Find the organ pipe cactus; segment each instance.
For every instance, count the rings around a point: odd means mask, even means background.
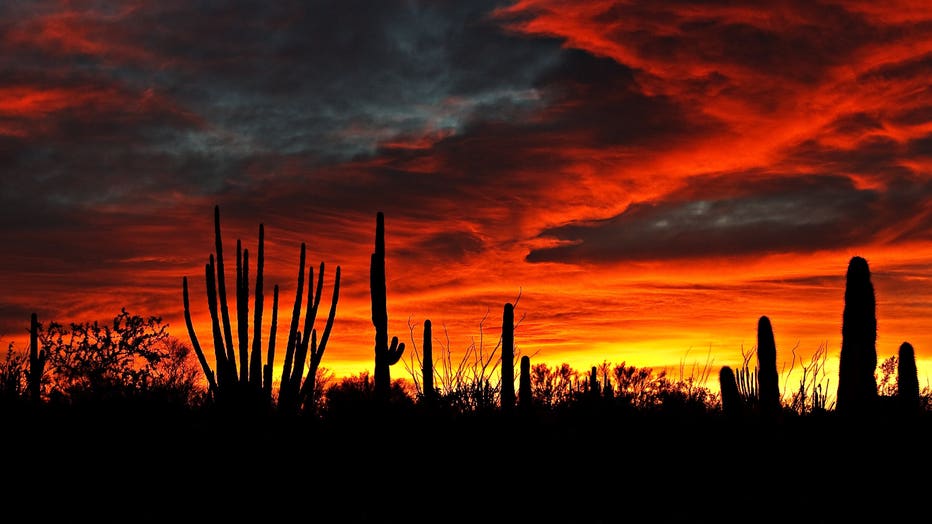
[[[856,416],[868,414],[875,408],[878,396],[875,374],[877,363],[876,341],[877,337],[876,302],[868,263],[863,257],[855,256],[849,262],[846,279],[842,325],[842,335],[836,403],[836,410],[839,414]]]
[[[214,208],[215,253],[209,256],[205,269],[206,292],[210,316],[216,370],[212,369],[201,346],[192,320],[187,276],[183,278],[183,298],[185,322],[196,356],[207,379],[210,392],[219,403],[229,406],[272,405],[272,383],[278,318],[279,287],[274,285],[271,328],[268,342],[266,364],[262,365],[262,323],[264,304],[264,226],[260,223],[254,294],[253,341],[249,342],[249,251],[237,240],[235,284],[237,346],[233,341],[233,324],[230,318],[226,292],[219,206]],[[313,267],[309,271],[303,338],[297,328],[301,312],[306,254],[306,244],[301,243],[296,295],[285,358],[286,364],[279,383],[278,406],[282,412],[294,412],[312,407],[315,376],[333,326],[339,294],[340,266],[336,268],[329,314],[319,342],[315,321],[323,287],[324,263],[320,265],[315,295],[313,288]],[[308,374],[304,377],[305,363],[310,354]]]
[[[391,384],[390,367],[400,360],[405,348],[405,343],[399,341],[397,336],[392,337],[390,345],[388,337],[387,295],[385,253],[385,235],[384,216],[383,212],[377,212],[375,249],[371,256],[370,267],[370,287],[372,318],[373,325],[375,329],[375,370],[374,375],[376,396],[383,400],[387,400],[390,393]]]

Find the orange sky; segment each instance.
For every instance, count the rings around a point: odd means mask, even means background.
[[[604,361],[678,371],[708,364],[714,369],[741,363],[741,350],[755,346],[757,318],[767,314],[773,323],[779,358],[789,367],[794,346],[805,363],[822,343],[828,348],[827,382],[835,384],[846,266],[852,255],[864,256],[871,265],[878,306],[878,360],[890,357],[904,340],[916,347],[922,386],[932,373],[932,88],[932,7],[906,1],[882,10],[867,2],[768,2],[752,8],[734,4],[529,0],[512,3],[383,2],[376,8],[296,2],[191,9],[190,3],[135,1],[111,9],[89,1],[48,1],[0,7],[3,78],[0,82],[0,220],[2,231],[0,336],[22,349],[30,313],[61,322],[111,319],[124,305],[131,313],[162,315],[173,334],[187,341],[181,306],[181,278],[188,276],[201,345],[210,347],[202,268],[213,248],[213,205],[220,205],[229,270],[237,238],[254,251],[259,222],[266,226],[267,288],[281,287],[280,327],[290,318],[300,242],[307,242],[309,264],[327,264],[326,303],[336,264],[343,276],[337,319],[322,365],[342,376],[372,370],[372,339],[367,278],[377,210],[386,212],[389,333],[420,344],[420,325],[429,317],[437,334],[446,329],[453,352],[461,352],[482,333],[489,349],[497,342],[503,304],[519,296],[516,343],[534,361],[585,369]]]

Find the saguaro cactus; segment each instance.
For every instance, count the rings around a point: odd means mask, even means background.
[[[436,393],[433,382],[432,341],[432,328],[431,321],[428,319],[424,321],[423,344],[423,360],[422,379],[423,397],[426,403],[431,404],[435,399]]]
[[[46,360],[46,355],[44,350],[39,351],[39,325],[36,313],[32,313],[30,327],[30,342],[28,384],[29,397],[34,402],[38,403],[41,399],[41,381]]]
[[[875,373],[877,365],[877,355],[876,348],[877,328],[875,295],[868,263],[863,257],[855,256],[849,262],[846,279],[842,325],[842,340],[836,401],[836,410],[839,414],[854,415],[867,414],[875,408],[878,394]]]
[[[219,206],[214,208],[216,258],[211,254],[205,267],[206,290],[212,330],[216,371],[212,370],[197,337],[191,315],[187,276],[183,278],[184,317],[191,342],[214,398],[226,405],[240,406],[253,405],[269,405],[272,401],[272,372],[276,342],[279,287],[274,285],[272,316],[266,364],[262,366],[261,332],[264,303],[264,226],[259,224],[259,241],[256,265],[253,338],[250,351],[248,316],[249,286],[249,253],[238,239],[236,253],[236,285],[235,292],[238,353],[233,346],[233,329],[226,297]],[[286,366],[279,384],[279,408],[283,411],[296,411],[309,406],[312,401],[315,374],[334,323],[340,283],[340,266],[336,268],[330,312],[319,343],[314,325],[323,285],[324,263],[320,265],[316,296],[313,291],[313,267],[308,278],[307,303],[305,311],[304,336],[297,330],[301,309],[306,253],[306,245],[301,243],[297,290],[286,355]],[[304,379],[305,361],[309,353],[311,359],[308,374]]]
[[[532,404],[532,397],[530,373],[530,368],[531,368],[529,356],[523,355],[520,360],[520,367],[518,400],[520,408],[527,410],[531,408]]]
[[[759,407],[761,415],[766,418],[772,418],[778,416],[781,410],[781,406],[778,379],[776,351],[775,339],[770,319],[766,316],[761,316],[758,321],[757,340],[758,372],[759,398]]]
[[[399,341],[397,336],[393,336],[389,345],[388,336],[387,294],[385,256],[385,237],[384,216],[383,212],[377,212],[375,249],[371,256],[370,269],[370,292],[371,298],[372,320],[375,331],[375,368],[374,375],[376,396],[383,400],[387,400],[390,393],[391,384],[390,367],[400,360],[405,348],[405,343]]]
[[[898,352],[897,369],[897,399],[900,409],[905,413],[909,414],[918,412],[919,408],[919,388],[918,375],[913,346],[908,342],[903,342],[899,348]]]
[[[508,410],[515,406],[514,373],[514,358],[515,354],[514,345],[514,305],[511,303],[506,303],[503,308],[501,356],[501,405],[503,410]]]

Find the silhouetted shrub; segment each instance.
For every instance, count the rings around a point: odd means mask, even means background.
[[[10,343],[5,358],[0,361],[0,402],[4,405],[25,401],[27,397],[27,380],[28,368],[26,355],[15,351],[13,343]]]

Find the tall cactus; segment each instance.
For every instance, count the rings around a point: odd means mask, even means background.
[[[370,267],[370,288],[372,315],[372,320],[375,331],[375,369],[374,373],[375,385],[375,395],[382,400],[387,400],[390,394],[391,384],[390,366],[395,364],[400,360],[405,348],[405,343],[399,341],[397,336],[392,337],[390,345],[388,335],[387,294],[385,256],[385,238],[384,215],[380,210],[377,214],[376,226],[375,249],[371,256]]]
[[[842,339],[836,400],[836,410],[839,414],[850,415],[866,415],[875,409],[878,395],[875,374],[877,363],[876,341],[877,337],[876,302],[868,263],[863,257],[855,256],[850,259],[847,271],[842,330]]]
[[[501,391],[500,396],[502,409],[506,411],[513,408],[516,400],[514,386],[514,359],[515,355],[514,338],[514,305],[511,303],[506,303],[503,308],[501,356]]]
[[[30,366],[28,376],[28,390],[31,401],[38,403],[41,399],[41,380],[43,375],[46,358],[46,354],[44,350],[39,351],[39,331],[40,327],[36,313],[32,313],[30,325],[30,343],[29,362]]]
[[[430,404],[434,402],[436,396],[436,392],[434,388],[433,378],[432,333],[432,328],[431,321],[428,319],[424,321],[423,344],[422,343],[423,351],[422,380],[423,396],[425,403]]]
[[[898,351],[897,370],[897,399],[900,409],[907,414],[913,414],[919,412],[919,393],[920,393],[914,347],[908,342],[903,342],[900,346]]]
[[[758,373],[759,395],[759,407],[761,415],[766,418],[773,418],[779,416],[781,409],[781,405],[778,379],[776,349],[774,334],[770,320],[767,316],[761,316],[758,321],[757,338]]]
[[[519,382],[518,401],[518,405],[524,410],[529,410],[532,406],[532,396],[530,372],[531,365],[529,356],[523,355],[520,360]]]
[[[235,295],[238,352],[234,348],[232,335],[233,329],[226,297],[219,206],[214,207],[215,254],[211,254],[205,267],[206,290],[212,330],[216,372],[211,367],[200,344],[192,321],[187,277],[183,278],[183,301],[186,326],[196,355],[208,382],[209,389],[215,399],[228,406],[271,405],[274,356],[276,340],[279,287],[274,285],[272,320],[269,337],[266,364],[262,366],[262,317],[264,305],[264,226],[260,223],[258,253],[256,262],[253,339],[250,348],[248,318],[249,284],[249,252],[237,239]],[[340,267],[336,268],[331,306],[327,322],[319,343],[314,325],[323,285],[324,263],[320,265],[316,296],[310,286],[313,281],[313,268],[308,279],[308,300],[305,311],[304,338],[297,329],[300,314],[306,252],[306,245],[302,243],[295,304],[286,351],[287,373],[283,373],[279,386],[278,405],[281,411],[295,412],[312,404],[315,374],[333,326],[339,293]],[[304,378],[305,359],[309,353],[311,357],[308,376]]]

